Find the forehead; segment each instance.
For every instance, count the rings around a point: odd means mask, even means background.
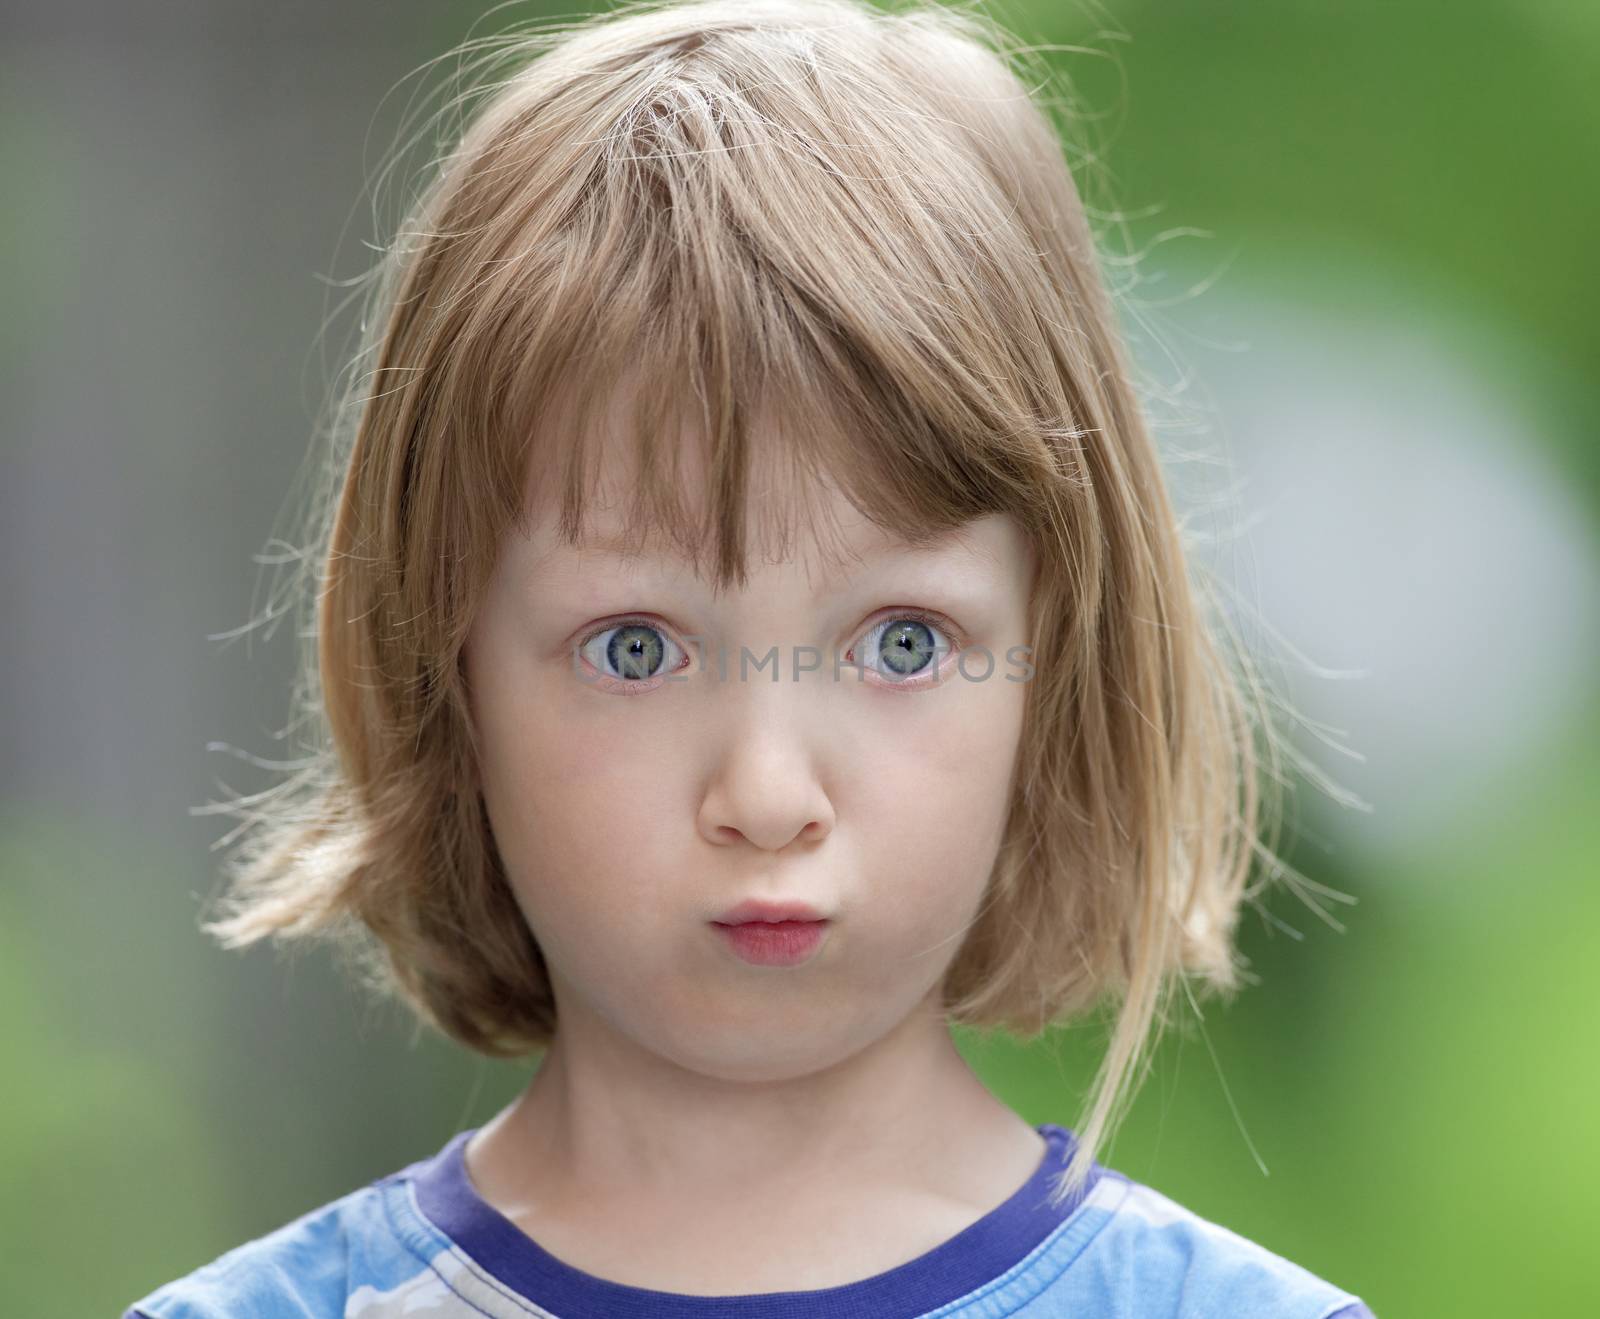
[[[1003,515],[990,515],[916,543],[867,520],[852,508],[837,533],[825,539],[806,530],[796,542],[764,555],[766,562],[802,562],[811,574],[829,582],[849,575],[858,568],[888,561],[926,561],[952,565],[971,562],[1001,570],[1009,565]],[[596,515],[597,527],[587,528],[577,544],[570,546],[549,528],[536,538],[541,559],[590,562],[603,560],[632,565],[646,564],[704,576],[688,556],[657,536],[642,539],[605,515]]]
[[[1003,515],[990,515],[913,541],[863,515],[830,481],[806,496],[806,507],[812,516],[797,528],[776,529],[784,520],[780,510],[791,503],[791,492],[779,490],[749,501],[746,520],[748,542],[765,562],[800,562],[810,575],[829,582],[851,575],[862,567],[893,561],[936,562],[954,567],[971,563],[996,569],[1008,568],[1013,540]],[[533,520],[529,545],[538,563],[571,566],[605,563],[628,567],[647,566],[704,577],[704,571],[657,526],[628,524],[615,499],[588,505],[575,543],[560,534],[550,508],[539,509]]]
[[[743,514],[742,543],[746,555],[769,563],[802,562],[810,579],[831,582],[856,575],[861,567],[890,560],[965,569],[970,563],[1002,571],[1031,552],[1012,520],[995,513],[939,522],[913,512],[914,504],[896,490],[878,517],[907,513],[891,527],[862,510],[860,489],[852,496],[836,461],[816,471],[820,436],[847,446],[848,436],[823,408],[763,407],[748,425],[735,497],[717,500],[705,436],[677,411],[665,410],[663,421],[644,421],[633,387],[626,382],[577,410],[567,406],[547,412],[523,493],[525,548],[539,565],[567,572],[616,564],[712,577],[705,567],[717,513],[736,524]],[[875,485],[870,494],[882,505],[886,494]],[[562,459],[576,454],[575,467],[563,470]]]

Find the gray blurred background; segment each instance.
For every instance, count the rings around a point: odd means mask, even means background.
[[[1600,1213],[1600,1056],[1592,1018],[1600,1000],[1600,683],[1600,460],[1596,416],[1600,6],[1574,3],[1112,3],[1100,11],[1021,0],[989,10],[1025,38],[1105,51],[1053,55],[1096,111],[1106,177],[1085,192],[1128,213],[1111,268],[1179,495],[1246,611],[1240,623],[1303,724],[1288,731],[1336,787],[1297,784],[1285,846],[1298,869],[1357,901],[1324,901],[1338,929],[1283,892],[1241,934],[1261,983],[1167,1043],[1107,1162],[1365,1297],[1380,1316],[1600,1313],[1590,1253]],[[313,425],[352,329],[341,290],[385,239],[365,192],[412,96],[437,85],[421,66],[459,42],[545,11],[449,3],[143,3],[78,7],[8,4],[0,28],[0,439],[0,661],[4,661],[0,868],[0,1314],[110,1314],[156,1285],[436,1148],[510,1098],[529,1068],[478,1060],[363,1005],[325,957],[221,952],[195,929],[229,822],[194,808],[276,780],[243,756],[281,760],[296,646],[292,618],[225,643],[267,602],[273,536],[292,526]],[[1096,1041],[1073,1031],[1040,1043],[961,1037],[985,1079],[1029,1120],[1075,1123]]]

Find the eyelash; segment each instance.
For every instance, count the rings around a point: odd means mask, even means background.
[[[863,642],[894,623],[909,620],[918,621],[939,631],[951,644],[946,648],[936,648],[934,658],[936,666],[963,647],[964,639],[958,628],[947,618],[937,612],[913,606],[891,608],[860,635]],[[613,630],[630,626],[641,626],[662,632],[668,632],[657,621],[643,616],[625,616],[588,631],[577,644],[578,656],[595,639]],[[666,676],[659,674],[649,679],[624,680],[602,672],[594,682],[604,690],[640,694],[655,690]],[[875,684],[895,690],[916,690],[936,684],[926,680],[928,675],[938,671],[934,668],[901,681],[878,679]],[[673,640],[672,644],[682,651],[686,662],[692,658],[685,647]]]

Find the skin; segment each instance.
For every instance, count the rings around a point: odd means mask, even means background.
[[[834,491],[823,501],[853,557],[827,552],[802,528],[793,559],[756,554],[747,588],[718,596],[683,563],[658,555],[630,565],[596,547],[618,524],[591,510],[589,549],[568,549],[554,533],[554,509],[531,490],[534,535],[508,538],[465,649],[488,818],[523,915],[544,950],[559,1012],[559,1033],[527,1088],[468,1142],[466,1168],[479,1194],[548,1251],[573,1266],[620,1284],[709,1296],[838,1286],[887,1271],[936,1247],[999,1205],[1030,1178],[1046,1151],[1041,1136],[979,1081],[957,1050],[937,1006],[940,982],[975,915],[1001,839],[1028,690],[1007,648],[1027,643],[1025,613],[1036,560],[1019,526],[999,515],[966,525],[936,548],[911,551],[865,520]],[[755,967],[738,960],[710,922],[744,899],[805,900],[832,920],[812,960],[794,968]],[[904,618],[906,606],[943,614],[954,626],[935,626],[937,644],[988,648],[994,670],[980,682],[939,656],[939,679],[896,684],[874,643],[874,628]],[[604,654],[608,631],[573,658],[589,635],[642,622],[664,653],[657,676],[644,681],[619,678]],[[761,657],[778,646],[778,682],[770,665],[739,680],[740,646]],[[794,646],[817,646],[823,659],[796,681]],[[835,651],[866,667],[833,680]],[[990,665],[976,653],[965,671],[979,679]],[[728,654],[728,679],[718,680],[718,647]]]

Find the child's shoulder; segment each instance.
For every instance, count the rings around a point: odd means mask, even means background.
[[[402,1174],[390,1175],[328,1202],[262,1236],[239,1245],[189,1273],[164,1284],[130,1306],[121,1319],[308,1319],[352,1313],[351,1303],[367,1288],[372,1295],[391,1293],[431,1274],[427,1260],[393,1223],[386,1200]]]
[[[1017,1312],[1019,1317],[1054,1313],[1059,1300],[1095,1312],[1135,1313],[1185,1319],[1372,1319],[1371,1312],[1359,1297],[1138,1181],[1108,1168],[1085,1207],[1082,1240],[1071,1241],[1070,1222],[1064,1225],[1060,1276],[1040,1294],[1036,1310],[1025,1307]]]

